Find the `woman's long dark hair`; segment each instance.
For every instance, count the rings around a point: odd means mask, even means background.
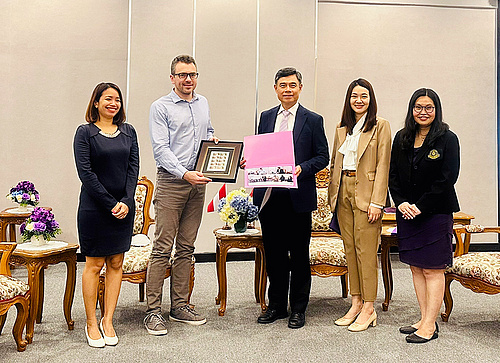
[[[353,129],[356,123],[355,113],[351,106],[350,101],[351,95],[354,87],[359,86],[366,88],[369,92],[370,100],[368,108],[366,115],[364,127],[362,132],[367,132],[371,130],[377,122],[376,118],[377,112],[377,105],[374,91],[372,85],[366,79],[359,78],[359,79],[352,81],[348,87],[344,104],[341,121],[341,126],[347,126],[348,134],[352,134]]]
[[[90,123],[96,123],[99,119],[99,112],[95,105],[96,101],[98,103],[104,91],[110,88],[112,88],[116,90],[120,98],[121,106],[119,110],[113,119],[113,124],[117,125],[119,126],[125,122],[126,118],[124,109],[125,107],[124,102],[120,88],[116,84],[108,82],[102,82],[97,85],[94,89],[86,111],[85,117],[86,121]]]
[[[427,96],[434,102],[435,108],[435,118],[431,125],[429,132],[426,137],[424,144],[433,145],[436,139],[449,130],[449,126],[443,122],[442,109],[440,98],[434,90],[425,88],[421,88],[414,92],[410,99],[404,127],[401,132],[401,144],[403,149],[410,150],[414,148],[415,137],[418,130],[418,125],[415,121],[413,114],[413,109],[418,97]]]

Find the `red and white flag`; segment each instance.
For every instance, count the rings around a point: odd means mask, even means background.
[[[207,207],[207,212],[212,212],[216,211],[220,200],[225,197],[226,197],[226,184],[223,184],[223,185],[218,192],[214,197]]]

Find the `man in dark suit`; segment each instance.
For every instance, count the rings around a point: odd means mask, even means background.
[[[258,318],[258,322],[264,324],[288,317],[288,295],[290,289],[290,303],[291,313],[288,324],[289,328],[301,328],[305,323],[305,313],[309,298],[311,283],[311,277],[309,261],[309,247],[311,232],[311,212],[317,208],[317,201],[315,181],[315,174],[328,165],[329,158],[328,143],[325,135],[322,116],[306,109],[297,102],[302,88],[302,74],[294,68],[283,68],[276,73],[274,87],[281,105],[261,113],[258,134],[286,131],[293,131],[293,137],[295,157],[295,172],[298,182],[298,188],[275,188],[268,190],[264,188],[254,188],[254,203],[261,207],[259,214],[263,237],[269,286],[268,292],[269,304],[268,310]]]

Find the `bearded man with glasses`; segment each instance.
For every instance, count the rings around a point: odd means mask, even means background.
[[[146,330],[153,335],[162,335],[167,334],[166,322],[161,313],[162,294],[165,272],[171,264],[170,289],[171,308],[169,316],[170,320],[195,325],[206,324],[206,319],[195,311],[188,303],[190,269],[192,257],[195,249],[194,244],[201,221],[206,185],[211,179],[204,177],[202,173],[194,170],[197,154],[202,140],[212,140],[218,142],[211,124],[208,102],[205,97],[195,93],[198,77],[197,68],[194,58],[188,55],[179,55],[172,60],[170,80],[174,87],[169,94],[158,99],[151,105],[149,118],[150,136],[157,167],[157,177],[156,190],[153,202],[155,209],[156,227],[152,252],[148,265],[146,283],[147,311],[144,323]],[[175,254],[171,263],[171,256],[175,240]]]

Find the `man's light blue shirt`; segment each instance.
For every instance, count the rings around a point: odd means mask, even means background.
[[[170,173],[182,178],[185,173],[194,169],[199,148],[202,140],[213,138],[214,130],[211,124],[208,102],[206,98],[193,92],[193,97],[191,101],[182,100],[173,89],[170,94],[162,97],[152,103],[149,116],[150,136],[157,167],[161,167]]]

